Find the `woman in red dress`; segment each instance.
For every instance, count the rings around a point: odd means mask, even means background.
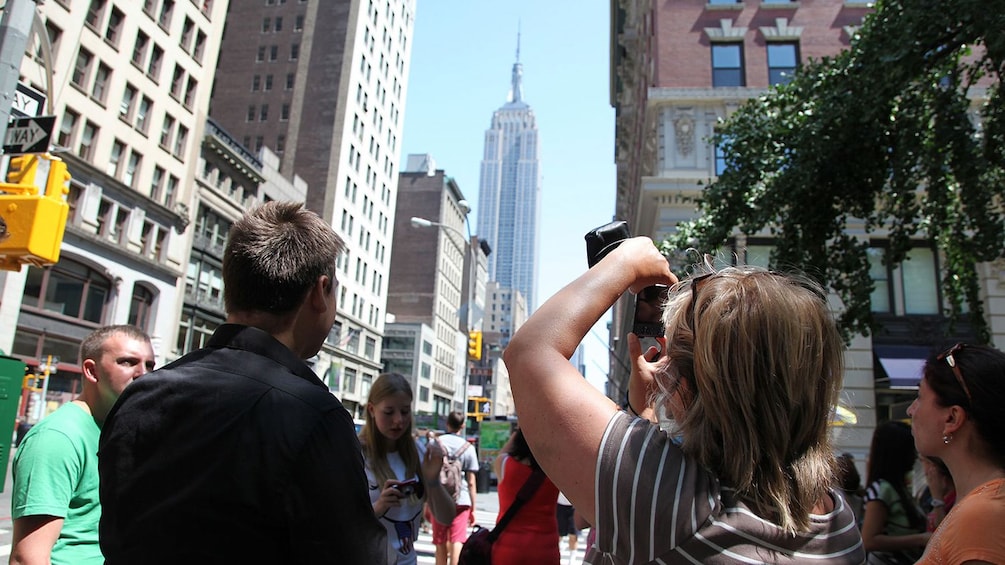
[[[530,563],[545,565],[558,565],[560,561],[559,538],[556,516],[558,489],[546,476],[531,498],[521,506],[492,546],[492,565],[519,565]],[[539,468],[521,432],[518,428],[494,462],[494,469],[498,479],[499,512],[497,523],[516,499],[518,493],[533,471]]]

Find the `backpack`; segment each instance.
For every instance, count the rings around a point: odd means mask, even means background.
[[[440,471],[440,482],[455,501],[458,500],[461,490],[461,483],[464,479],[464,471],[459,457],[471,446],[466,440],[464,445],[460,447],[453,454],[441,443],[444,453],[443,465]]]

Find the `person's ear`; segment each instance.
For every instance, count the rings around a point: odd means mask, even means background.
[[[97,383],[99,379],[96,369],[97,363],[94,359],[84,359],[81,365],[83,377],[92,382]]]
[[[943,434],[946,436],[951,436],[959,430],[968,419],[968,415],[964,409],[958,405],[954,405],[948,408],[946,413]]]
[[[327,296],[329,295],[331,284],[331,279],[326,275],[321,275],[316,281],[314,285],[310,288],[308,299],[312,307],[319,312],[324,312],[328,309]]]

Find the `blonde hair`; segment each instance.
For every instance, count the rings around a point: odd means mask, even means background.
[[[692,279],[683,281],[674,288],[664,311],[668,355],[664,371],[657,376],[657,406],[678,405],[683,416],[677,423],[683,437],[682,450],[712,472],[758,515],[772,520],[789,532],[808,530],[810,511],[828,492],[834,481],[834,463],[828,429],[831,411],[838,399],[843,373],[843,343],[820,287],[807,279],[775,273],[752,267],[728,268],[698,280],[692,305]],[[682,379],[687,382],[686,395],[678,386]]]
[[[405,477],[417,476],[421,478],[421,465],[413,434],[414,418],[407,433],[403,433],[396,441],[393,449],[388,449],[386,444],[375,423],[370,410],[366,410],[365,423],[360,432],[359,437],[363,453],[367,463],[377,480],[378,488],[382,488],[386,480],[398,480],[388,464],[387,455],[390,451],[396,451],[404,463],[406,472]],[[405,393],[412,401],[414,397],[409,381],[399,373],[382,373],[371,386],[367,403],[375,406],[385,399],[398,393]]]

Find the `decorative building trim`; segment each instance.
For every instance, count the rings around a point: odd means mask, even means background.
[[[787,18],[781,17],[775,19],[775,27],[763,26],[759,28],[766,41],[791,41],[800,39],[804,27],[799,26],[789,26]]]
[[[720,27],[716,28],[708,27],[703,29],[710,42],[730,42],[741,41],[748,31],[748,27],[733,27],[733,23],[731,19],[725,18],[720,20]]]
[[[673,121],[674,127],[675,141],[678,153],[682,156],[687,157],[694,151],[695,125],[695,121],[692,115],[688,112],[679,114]]]

